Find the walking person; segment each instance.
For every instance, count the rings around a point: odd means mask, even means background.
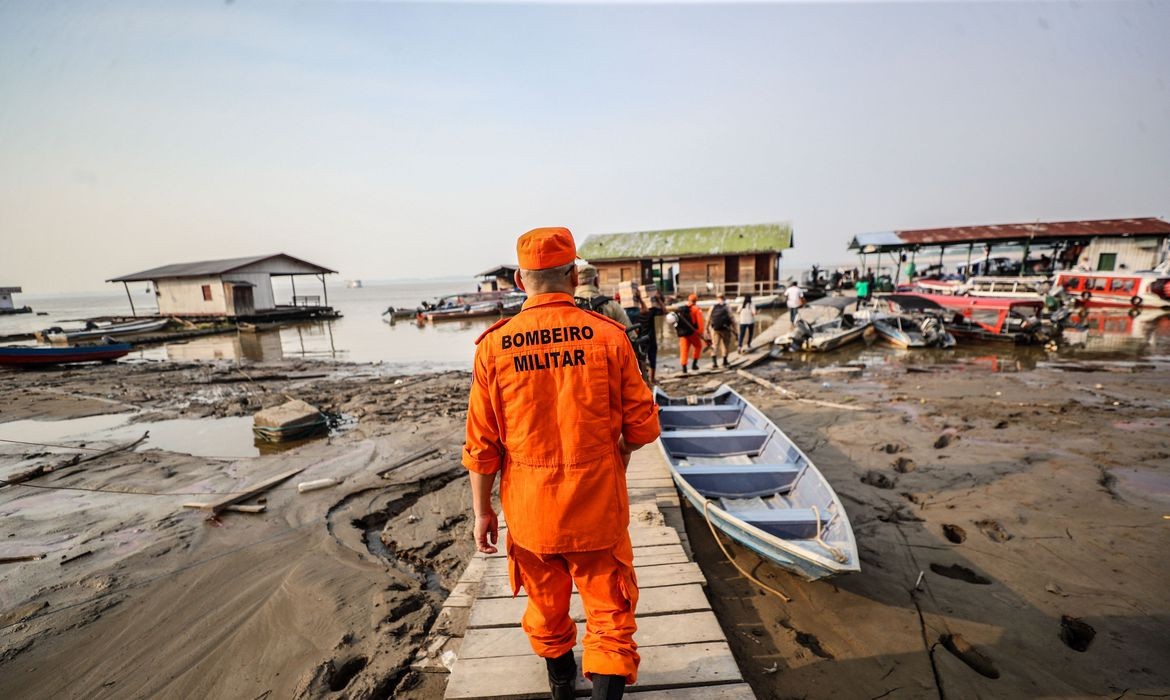
[[[707,324],[712,342],[713,368],[717,368],[719,364],[719,358],[722,357],[724,367],[728,366],[727,357],[730,351],[730,343],[732,339],[732,317],[724,295],[719,293],[716,298],[716,302],[709,312],[707,318]]]
[[[856,299],[856,310],[860,311],[863,304],[868,300],[870,293],[870,283],[867,277],[863,277],[858,279],[855,285]]]
[[[691,369],[699,370],[699,361],[703,348],[704,323],[702,314],[697,305],[697,295],[692,293],[688,297],[687,302],[679,306],[676,311],[672,312],[674,317],[670,319],[679,337],[680,357],[681,368],[683,373],[687,373],[688,355],[691,361]]]
[[[657,325],[656,318],[666,314],[665,298],[655,284],[647,285],[646,296],[647,301],[645,313],[640,316],[638,339],[643,345],[649,368],[649,382],[652,386],[656,380],[656,364],[658,348]]]
[[[738,343],[737,352],[742,353],[749,349],[754,335],[755,319],[756,315],[751,295],[745,295],[743,304],[738,312]]]
[[[804,305],[805,291],[799,287],[798,281],[793,280],[785,292],[786,306],[788,307],[790,323],[794,325],[799,308]]]
[[[625,475],[631,453],[659,436],[657,409],[642,376],[624,328],[606,317],[577,307],[571,295],[578,281],[575,244],[568,228],[544,228],[531,230],[518,239],[516,285],[529,294],[519,315],[494,324],[477,340],[462,462],[469,471],[475,518],[474,535],[478,552],[496,553],[499,523],[491,501],[496,474],[501,474],[500,499],[508,523],[507,552],[513,596],[522,585],[529,597],[521,623],[536,654],[546,660],[552,698],[568,700],[574,696],[576,626],[569,613],[572,588],[576,585],[587,618],[582,669],[593,684],[592,698],[621,699],[626,685],[636,682],[639,657],[633,637],[638,596],[629,532],[629,506]]]

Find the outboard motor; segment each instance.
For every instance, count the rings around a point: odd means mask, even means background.
[[[798,319],[790,336],[791,349],[795,351],[800,349],[804,346],[805,342],[813,336],[813,331],[807,322],[802,319]]]
[[[927,343],[931,345],[940,345],[944,337],[941,324],[938,319],[932,316],[927,316],[920,321],[920,326],[924,338]]]

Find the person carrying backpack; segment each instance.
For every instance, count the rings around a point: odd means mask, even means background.
[[[730,344],[733,338],[731,313],[723,293],[716,296],[716,303],[709,312],[707,322],[712,342],[713,368],[717,368],[719,364],[719,358],[723,357],[723,366],[728,367],[727,357],[730,351]]]
[[[680,340],[680,362],[683,374],[687,372],[687,366],[688,354],[692,359],[691,367],[695,370],[699,369],[699,360],[703,347],[703,332],[704,320],[701,312],[696,305],[698,295],[690,294],[686,304],[682,304],[668,316],[668,321],[673,325]]]

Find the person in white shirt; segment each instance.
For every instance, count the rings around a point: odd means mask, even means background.
[[[738,343],[737,352],[742,353],[749,348],[754,335],[755,317],[756,315],[751,295],[745,295],[743,303],[738,312]]]
[[[789,312],[790,324],[794,324],[796,319],[798,309],[804,304],[804,299],[805,293],[794,279],[785,292],[786,302]]]

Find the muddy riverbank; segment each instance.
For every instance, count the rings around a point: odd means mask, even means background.
[[[442,697],[443,675],[408,670],[426,631],[471,551],[466,480],[458,463],[468,382],[467,373],[397,376],[373,364],[289,363],[130,364],[29,373],[0,372],[0,438],[61,446],[0,443],[0,477],[40,464],[64,465],[24,486],[0,487],[0,555],[45,557],[0,566],[0,697]],[[728,372],[664,379],[667,391],[693,393],[727,380],[762,408],[810,454],[841,495],[858,536],[863,572],[831,582],[800,583],[733,545],[735,559],[760,579],[789,593],[791,604],[759,591],[726,562],[698,513],[687,512],[688,534],[708,579],[711,599],[744,673],[760,697],[1086,697],[1168,693],[1170,568],[1162,554],[1170,516],[1170,366],[1147,356],[1140,363],[1080,360],[1068,363],[888,362],[838,372],[794,359],[757,366],[753,371],[799,395],[857,410],[794,401]],[[249,415],[290,395],[335,414],[332,435],[273,452],[250,443]],[[265,505],[261,514],[226,512],[217,518],[183,507],[302,466],[305,470],[247,503]],[[335,487],[298,495],[295,483],[326,476],[342,481]],[[132,449],[69,464],[145,434],[152,436]]]

